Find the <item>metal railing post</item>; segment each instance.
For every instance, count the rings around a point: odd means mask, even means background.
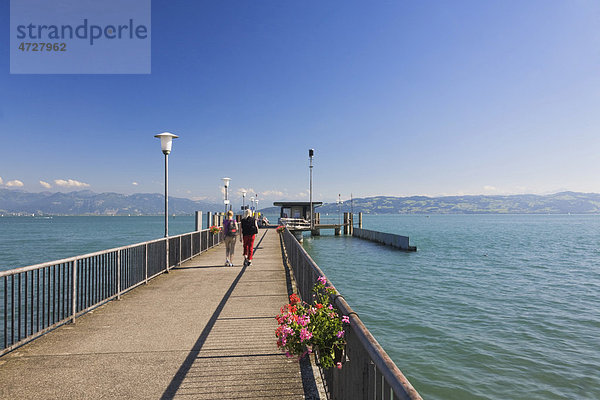
[[[75,323],[77,311],[77,294],[78,296],[77,289],[77,263],[78,259],[76,257],[73,262],[72,277],[72,308],[71,323]],[[39,274],[38,276],[38,286],[39,284]],[[38,311],[38,320],[39,318],[39,309]]]
[[[165,269],[166,273],[169,273],[169,261],[170,256],[169,251],[169,237],[165,238],[166,254],[166,262]]]
[[[145,246],[145,284],[149,283],[148,282],[148,243],[146,243]]]
[[[121,250],[117,251],[117,299],[120,300],[121,298],[121,288],[122,290],[121,283]]]

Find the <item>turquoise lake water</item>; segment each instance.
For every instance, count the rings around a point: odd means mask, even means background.
[[[600,216],[477,215],[387,216],[365,216],[363,228],[407,235],[418,248],[417,253],[408,253],[355,238],[327,236],[305,238],[304,246],[419,392],[426,399],[600,399]]]
[[[80,255],[160,238],[164,236],[164,217],[153,216],[117,217],[100,216],[96,217],[65,216],[48,218],[32,217],[0,217],[0,270],[4,270],[29,265]],[[195,227],[195,219],[191,215],[182,217],[173,217],[169,219],[169,235],[175,235],[193,231]]]
[[[407,253],[351,237],[336,237],[324,231],[321,237],[306,237],[303,245],[359,315],[380,343],[425,399],[600,399],[600,216],[494,215],[409,215],[377,216],[365,215],[364,228],[407,235],[418,248],[417,253]],[[54,217],[50,219],[24,217],[0,218],[0,269],[6,269],[78,255],[158,238],[164,234],[163,217]],[[193,231],[194,217],[170,218],[169,230],[172,235]]]

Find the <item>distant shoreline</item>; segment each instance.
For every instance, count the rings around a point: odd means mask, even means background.
[[[427,215],[450,214],[464,215],[469,214],[537,214],[541,215],[564,214],[600,214],[600,194],[592,193],[562,192],[549,195],[476,195],[433,197],[419,196],[403,197],[385,196],[345,199],[341,205],[334,203],[327,203],[314,209],[322,214],[335,214],[339,211],[369,214],[405,215],[418,214]],[[66,193],[31,193],[20,191],[0,189],[0,215],[11,216],[155,216],[164,215],[164,196],[157,194],[142,194],[124,195],[113,193],[103,193],[99,194],[89,191],[82,191]],[[195,201],[183,198],[169,197],[169,214],[177,216],[194,215],[195,211],[212,212],[219,212],[223,210],[222,205],[203,201]],[[279,214],[279,207],[264,207],[260,212],[271,214]],[[240,207],[234,204],[235,212]]]

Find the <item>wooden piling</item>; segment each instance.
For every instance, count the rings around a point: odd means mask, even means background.
[[[358,214],[358,228],[362,229],[363,225],[362,227],[362,218],[363,214],[364,213],[360,212]]]
[[[348,212],[344,212],[343,215],[343,229],[344,235],[348,235],[349,233],[349,221]]]
[[[213,221],[213,213],[211,212],[207,212],[207,227],[205,228],[210,228],[211,225]]]

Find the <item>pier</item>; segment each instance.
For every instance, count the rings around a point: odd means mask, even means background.
[[[35,266],[0,274],[4,288],[4,354],[0,359],[0,397],[15,399],[46,398],[105,398],[284,399],[320,398],[343,399],[421,399],[418,394],[339,293],[332,299],[340,311],[351,318],[347,332],[346,361],[342,369],[320,371],[315,367],[302,367],[295,359],[288,359],[276,348],[274,331],[278,323],[273,319],[292,291],[298,292],[304,300],[310,300],[310,289],[322,272],[287,229],[280,235],[273,229],[261,229],[255,241],[256,251],[252,266],[243,268],[241,245],[236,245],[235,267],[224,267],[224,247],[217,244],[221,238],[203,231],[170,238],[171,267],[151,277],[141,274],[135,279],[120,269],[127,263],[122,252],[130,253],[136,247],[138,271],[148,270],[150,252],[139,250],[155,243],[164,243],[166,239],[94,254],[90,257],[45,264],[41,268],[67,267],[49,272],[41,281],[48,290],[54,283],[74,281],[83,274],[88,277],[72,297],[52,306],[51,317],[64,308],[63,319],[57,323],[48,317],[49,332],[23,345],[40,318],[39,302],[34,307]],[[90,306],[82,298],[83,289],[88,283],[86,299],[104,289],[109,296]],[[108,277],[117,277],[119,282],[125,282],[125,274],[134,283],[126,290]],[[103,259],[92,269],[83,268],[92,261],[80,260]],[[94,290],[93,275],[104,285]],[[62,296],[53,291],[52,301]],[[75,305],[75,313],[68,309],[69,304]],[[164,260],[159,252],[152,257]],[[42,307],[42,314],[51,309]],[[65,273],[73,267],[72,275]],[[119,287],[116,292],[107,289]]]

